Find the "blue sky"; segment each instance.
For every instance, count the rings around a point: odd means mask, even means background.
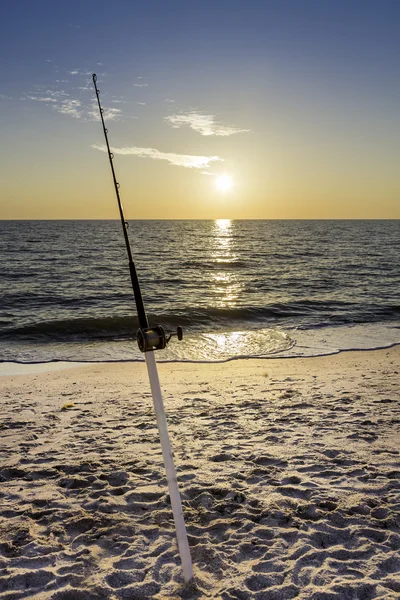
[[[2,146],[1,155],[6,175],[1,188],[2,218],[43,218],[44,214],[67,217],[108,217],[106,159],[98,149],[103,143],[94,112],[90,74],[97,71],[112,142],[121,152],[117,166],[129,194],[135,190],[136,198],[132,211],[138,217],[212,217],[227,216],[247,218],[350,217],[398,216],[399,97],[400,3],[392,0],[370,1],[280,1],[148,2],[85,0],[77,2],[2,0],[0,32],[2,82],[0,96]],[[230,197],[218,195],[211,181],[226,172],[234,183]],[[214,157],[201,172],[198,161],[171,160],[171,156]],[[101,199],[97,206],[89,195],[91,190]],[[55,211],[54,194],[61,198]],[[83,198],[89,210],[82,210]]]

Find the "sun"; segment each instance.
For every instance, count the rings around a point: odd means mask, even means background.
[[[218,190],[222,192],[226,192],[230,190],[231,189],[233,184],[232,177],[228,175],[224,174],[219,176],[218,176],[216,180],[216,186]]]

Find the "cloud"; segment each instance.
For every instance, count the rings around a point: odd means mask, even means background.
[[[114,154],[127,155],[132,155],[145,158],[150,158],[156,160],[167,160],[171,165],[197,169],[207,169],[213,161],[223,161],[223,159],[217,156],[203,156],[179,154],[167,152],[162,152],[156,149],[151,148],[129,147],[125,147],[121,148],[113,148],[111,149]],[[92,145],[92,148],[105,152],[107,151],[106,145]]]
[[[72,117],[78,119],[82,118],[81,102],[79,100],[75,100],[71,99],[72,100],[64,100],[59,104],[52,107],[58,112]]]
[[[30,95],[26,95],[24,99],[35,101],[37,102],[54,103],[60,102],[70,95],[69,94],[61,90],[46,89],[46,90],[42,89],[37,91],[31,92]]]
[[[104,108],[103,116],[105,121],[118,120],[122,115],[121,109],[115,108]],[[87,113],[88,120],[96,121],[100,120],[100,117],[97,103],[93,102],[91,108]]]
[[[88,88],[92,78],[92,74],[85,70],[76,68],[67,72],[74,75],[73,79],[57,79],[54,84],[40,85],[36,85],[25,93],[21,99],[22,100],[45,104],[55,112],[80,120],[83,122],[98,121],[100,118],[97,103],[89,94],[82,96]],[[114,95],[110,101],[111,106],[104,108],[104,117],[106,121],[114,121],[122,118],[123,116],[121,109],[126,102],[123,97]],[[86,79],[90,74],[90,79]]]
[[[144,106],[147,104],[144,102],[136,102],[136,104]]]
[[[175,128],[179,128],[186,125],[204,136],[209,136],[213,135],[220,136],[229,136],[234,134],[247,132],[251,130],[227,126],[222,125],[215,121],[215,117],[212,115],[206,115],[194,112],[179,114],[165,117],[165,120]]]
[[[86,69],[73,69],[66,72],[70,75],[76,76],[77,75],[91,76],[92,74],[92,72]],[[106,75],[103,73],[99,74],[102,75]]]
[[[36,96],[27,96],[26,98],[30,100],[41,102],[52,102],[54,103],[58,101],[55,98],[43,96],[44,97]]]
[[[134,87],[146,87],[149,85],[146,83],[134,83],[134,85],[133,83]]]
[[[52,97],[57,99],[61,99],[63,97],[67,97],[71,95],[67,93],[62,90],[59,90],[47,89],[45,93]]]

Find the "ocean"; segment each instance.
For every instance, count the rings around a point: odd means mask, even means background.
[[[157,352],[157,359],[171,361],[220,361],[243,357],[273,357],[326,355],[346,350],[388,347],[400,342],[400,221],[324,221],[234,220],[130,221],[129,235],[147,312],[152,325],[162,324],[167,331],[174,331],[179,324],[185,329],[183,342],[173,338],[166,350]],[[98,362],[143,359],[135,340],[138,325],[121,225],[118,220],[88,221],[0,221],[0,361],[31,363],[58,361]]]

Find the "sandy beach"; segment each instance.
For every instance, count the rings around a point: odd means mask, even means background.
[[[400,597],[400,457],[400,346],[385,350],[354,352],[316,358],[244,360],[218,364],[161,364],[159,369],[195,571],[195,582],[186,586],[182,578],[157,430],[144,363],[100,364],[1,376],[0,551],[0,599],[30,598],[36,600],[158,599],[283,600],[294,598],[320,600],[393,600]]]

